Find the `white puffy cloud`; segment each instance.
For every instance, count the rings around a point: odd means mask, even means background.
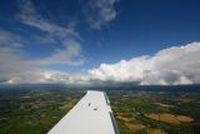
[[[142,85],[166,85],[189,84],[195,84],[200,83],[200,43],[195,41],[194,43],[188,44],[184,46],[178,47],[173,47],[159,51],[155,55],[151,56],[147,56],[135,57],[129,60],[123,60],[117,63],[113,64],[101,64],[100,67],[90,70],[89,72],[91,79],[95,80],[104,81],[102,82],[110,81],[122,83],[125,82],[134,82],[138,83]]]
[[[100,29],[102,26],[103,25],[115,19],[117,14],[117,12],[114,6],[119,0],[88,0],[84,9],[84,13],[89,24],[91,28]]]
[[[8,83],[61,83],[75,85],[79,84],[83,85],[110,84],[130,83],[144,85],[168,85],[191,84],[200,84],[200,42],[194,42],[184,46],[167,48],[162,50],[151,56],[145,56],[135,57],[129,60],[122,60],[117,63],[113,64],[101,64],[100,67],[88,70],[88,73],[84,74],[71,74],[64,72],[53,71],[46,68],[41,67],[38,61],[27,59],[20,53],[20,49],[17,47],[6,47],[4,46],[0,48],[0,81]],[[60,58],[54,58],[57,59],[62,58],[62,56],[57,56]],[[46,61],[51,62],[50,59]]]

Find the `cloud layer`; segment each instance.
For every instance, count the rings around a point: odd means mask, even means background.
[[[147,56],[135,57],[129,60],[121,60],[120,62],[113,64],[101,64],[99,68],[89,70],[89,73],[92,79],[101,81],[106,82],[106,81],[121,82],[135,82],[141,85],[167,85],[190,84],[195,84],[200,83],[200,59],[199,61],[200,53],[200,42],[193,42],[195,43],[188,44],[184,46],[178,47],[173,47],[159,51],[155,55],[151,56]]]
[[[129,60],[122,60],[116,63],[112,64],[101,64],[98,68],[90,69],[87,74],[70,74],[62,72],[52,71],[42,68],[36,62],[26,59],[18,53],[18,49],[9,47],[0,49],[0,62],[1,66],[0,70],[1,76],[0,78],[2,82],[4,80],[8,83],[57,83],[72,84],[93,85],[98,83],[101,84],[105,84],[114,83],[118,84],[123,83],[130,83],[142,85],[168,85],[191,84],[200,84],[200,42],[195,42],[183,46],[177,47],[173,47],[161,50],[152,56],[145,56],[135,57]]]
[[[57,83],[91,85],[97,84],[130,83],[142,85],[167,85],[190,84],[200,84],[200,42],[195,42],[181,46],[173,47],[161,50],[153,55],[146,55],[126,60],[125,59],[113,64],[102,64],[98,67],[90,70],[84,74],[70,74],[65,72],[53,71],[48,69],[47,66],[52,65],[80,65],[84,63],[84,58],[81,46],[82,38],[76,30],[74,25],[69,25],[66,27],[60,25],[46,18],[39,13],[31,0],[22,0],[19,7],[20,11],[16,16],[17,20],[29,28],[32,28],[42,35],[33,35],[33,39],[27,39],[18,34],[0,29],[0,82],[11,83]],[[99,29],[116,18],[117,12],[114,6],[120,0],[86,0],[84,4],[84,13],[90,28]],[[46,57],[42,57],[31,59],[23,55],[25,50],[24,48],[24,44],[31,44],[33,40],[35,44],[50,44],[55,45],[52,53],[48,53]]]

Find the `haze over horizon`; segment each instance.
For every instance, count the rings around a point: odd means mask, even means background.
[[[166,1],[154,0],[150,1],[144,0],[79,0],[75,1],[71,0],[60,0],[59,2],[55,0],[0,0],[0,81],[5,84],[22,83],[51,83],[76,84],[88,85],[98,83],[102,84],[117,83],[134,83],[140,85],[171,85],[194,84],[200,84],[200,16],[199,0],[170,0]]]

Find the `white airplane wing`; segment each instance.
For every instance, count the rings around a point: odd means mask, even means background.
[[[119,133],[110,105],[110,103],[105,93],[100,91],[88,91],[86,95],[70,110],[68,114],[67,114],[47,133],[49,134],[119,134]]]

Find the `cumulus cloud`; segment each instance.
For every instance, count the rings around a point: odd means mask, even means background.
[[[20,13],[16,15],[16,18],[22,23],[28,26],[35,28],[46,34],[42,37],[38,36],[34,37],[35,41],[40,40],[40,43],[51,43],[55,44],[60,45],[65,48],[61,50],[57,49],[54,53],[47,57],[37,62],[42,64],[40,65],[44,65],[46,63],[48,64],[46,65],[53,64],[59,64],[74,65],[81,64],[85,61],[82,54],[80,42],[82,40],[79,34],[74,28],[71,24],[67,27],[63,27],[57,24],[53,23],[38,13],[34,5],[31,0],[22,0],[19,7],[20,9]]]
[[[0,30],[0,82],[11,83],[54,83],[77,84],[86,84],[90,85],[98,83],[103,84],[116,83],[131,83],[143,85],[167,85],[190,84],[200,84],[200,42],[194,42],[186,45],[168,48],[159,51],[153,55],[146,55],[138,57],[134,57],[128,60],[122,60],[113,64],[101,64],[98,68],[90,69],[87,74],[70,74],[63,72],[53,71],[44,67],[47,65],[61,64],[70,65],[81,65],[84,61],[84,57],[82,53],[80,42],[81,42],[81,37],[70,24],[67,28],[51,22],[38,13],[33,4],[30,0],[23,0],[20,7],[20,12],[17,16],[18,20],[22,23],[45,33],[45,36],[39,37],[40,36],[35,37],[42,42],[51,42],[60,44],[61,48],[57,48],[54,52],[47,57],[36,59],[27,59],[23,54],[22,47],[25,39],[11,32]],[[116,12],[114,6],[117,0],[88,0],[86,5],[85,13],[89,23],[92,28],[102,28],[100,27],[116,18]]]
[[[182,46],[178,47],[173,47],[161,50],[155,54],[151,56],[145,56],[135,57],[129,60],[122,60],[116,63],[112,64],[102,64],[97,68],[91,69],[85,74],[69,74],[64,72],[52,71],[41,67],[34,60],[26,59],[23,55],[19,54],[19,49],[15,47],[1,47],[0,52],[0,65],[1,63],[0,71],[1,75],[0,77],[0,81],[5,81],[8,83],[61,83],[75,85],[79,84],[82,85],[91,85],[102,84],[107,85],[112,84],[129,83],[143,85],[168,85],[191,84],[200,84],[200,63],[199,59],[200,55],[200,42],[195,42]]]
[[[100,67],[90,70],[89,72],[91,79],[105,82],[108,81],[119,82],[117,83],[124,82],[135,82],[141,85],[167,85],[190,84],[200,84],[200,63],[199,59],[200,55],[200,42],[193,42],[195,43],[188,44],[184,46],[178,47],[173,47],[162,50],[158,52],[152,56],[147,56],[135,57],[129,60],[123,60],[117,63],[113,64],[101,64]]]
[[[115,19],[117,14],[117,12],[114,6],[119,0],[88,0],[84,9],[84,13],[89,24],[91,28],[100,29],[102,26],[103,25]]]

